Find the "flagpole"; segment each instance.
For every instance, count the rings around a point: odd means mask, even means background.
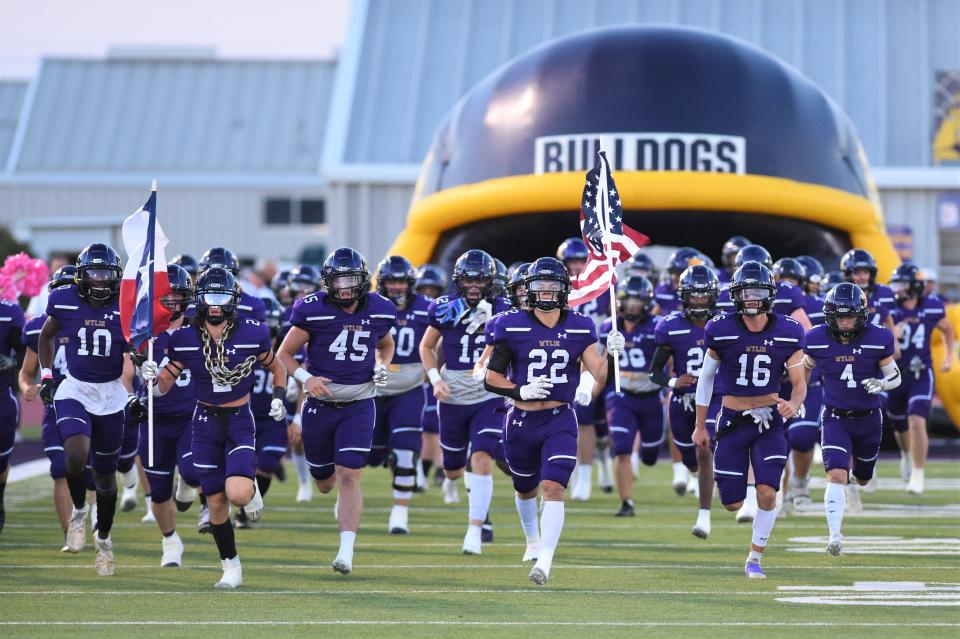
[[[598,201],[601,205],[602,211],[601,221],[603,228],[604,248],[611,277],[609,287],[609,298],[611,322],[611,330],[618,330],[616,307],[616,293],[614,281],[615,273],[612,252],[610,230],[610,215],[608,185],[608,166],[605,154],[601,150],[601,171],[599,182]],[[615,383],[615,392],[619,393],[621,386],[621,375],[618,353],[613,359],[614,363]]]
[[[153,468],[154,462],[154,402],[153,389],[155,381],[151,379],[147,385],[148,430],[148,466]],[[147,353],[148,361],[154,361],[153,356],[153,350],[155,338],[151,337],[148,341],[148,348]]]

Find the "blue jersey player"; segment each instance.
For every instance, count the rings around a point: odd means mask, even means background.
[[[716,419],[715,475],[721,501],[727,510],[736,511],[743,505],[747,492],[748,470],[752,467],[756,481],[758,509],[753,521],[752,544],[745,567],[747,577],[766,578],[759,563],[776,520],[776,498],[787,456],[787,445],[782,420],[796,416],[801,409],[806,391],[802,367],[804,332],[798,321],[772,312],[776,289],[772,273],[761,262],[747,261],[734,272],[729,291],[738,312],[715,316],[705,328],[705,345],[707,349],[696,392],[697,416],[693,441],[703,448],[710,446],[711,438],[706,426],[707,415],[715,392],[722,397],[722,407]],[[780,381],[785,371],[789,374],[793,387],[789,400],[779,397]]]
[[[578,385],[581,363],[598,379],[606,376],[606,362],[596,347],[596,327],[589,317],[565,309],[571,284],[565,268],[556,258],[545,257],[537,260],[529,268],[525,282],[530,310],[514,310],[507,313],[496,323],[495,344],[486,375],[485,388],[514,401],[503,426],[505,451],[516,492],[516,504],[527,541],[528,557],[537,556],[529,577],[532,582],[541,586],[547,582],[557,544],[563,527],[565,490],[576,461],[577,423],[571,404]],[[612,330],[607,341],[610,352],[618,355],[623,346],[623,336]],[[538,528],[536,496],[543,489],[543,509]]]
[[[901,384],[901,376],[894,359],[894,337],[889,331],[868,321],[868,301],[865,292],[853,283],[842,283],[829,292],[823,306],[826,324],[817,326],[806,334],[804,365],[808,375],[816,367],[823,378],[824,404],[822,411],[822,438],[823,460],[828,482],[824,497],[825,509],[830,536],[827,551],[834,557],[842,553],[842,519],[849,497],[859,502],[857,484],[866,485],[872,476],[880,448],[882,428],[880,393],[896,389]],[[852,483],[849,471],[852,457],[853,463]]]
[[[326,258],[320,273],[327,290],[296,301],[291,318],[292,326],[280,347],[279,354],[287,368],[302,385],[307,397],[302,408],[302,437],[307,462],[320,492],[329,493],[335,485],[339,487],[338,519],[340,530],[340,548],[331,566],[338,573],[346,575],[352,571],[354,544],[362,511],[362,496],[359,479],[372,448],[376,409],[374,399],[376,388],[388,386],[395,343],[392,333],[397,317],[397,306],[378,294],[369,292],[370,276],[366,261],[357,251],[347,247],[337,249]],[[307,349],[307,358],[302,368],[294,356],[304,345]]]
[[[678,291],[681,303],[681,312],[665,317],[655,328],[657,349],[654,354],[650,379],[662,387],[669,387],[672,391],[669,407],[670,426],[672,437],[681,454],[683,464],[692,472],[696,473],[699,486],[699,510],[692,534],[705,540],[709,535],[711,530],[710,510],[712,501],[714,477],[711,450],[696,447],[692,439],[696,418],[695,389],[705,355],[705,325],[716,313],[716,301],[719,294],[719,280],[715,272],[705,265],[693,265],[681,274]],[[721,398],[715,394],[708,411],[706,426],[712,437],[715,431],[715,420]],[[674,376],[669,376],[665,368],[671,359]]]
[[[96,552],[95,565],[97,573],[102,576],[113,575],[115,568],[110,534],[116,509],[117,489],[115,477],[124,431],[124,411],[132,386],[133,368],[127,355],[127,347],[121,327],[118,299],[122,271],[119,257],[113,248],[104,244],[92,244],[84,249],[77,258],[76,286],[62,286],[51,291],[48,298],[47,315],[38,342],[41,371],[41,399],[48,404],[53,403],[64,448],[67,480],[73,504],[67,535],[67,546],[77,552],[84,544],[84,523],[88,509],[86,502],[86,466],[92,449],[92,469],[97,495],[98,530],[95,539]],[[65,350],[67,377],[57,386],[53,377],[56,351],[55,338],[62,333],[70,337]]]

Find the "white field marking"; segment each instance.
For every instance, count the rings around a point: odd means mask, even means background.
[[[924,484],[925,491],[955,491],[960,490],[960,478],[926,478]],[[880,477],[877,481],[879,490],[903,493],[906,484],[897,477]],[[825,477],[821,476],[810,477],[809,488],[825,489],[827,483]]]
[[[555,594],[624,595],[648,595],[652,596],[667,595],[736,595],[740,596],[773,595],[777,594],[752,591],[683,591],[651,590],[601,590],[579,589],[553,589],[547,588],[505,589],[450,589],[388,590],[344,590],[340,589],[326,590],[235,590],[224,594],[233,595],[358,595],[378,595],[473,594],[535,594],[547,592]],[[135,596],[213,594],[208,590],[150,591],[134,591],[67,590],[63,591],[0,591],[0,595],[54,595],[83,595]]]
[[[394,620],[311,620],[295,621],[285,620],[263,621],[241,621],[234,619],[205,621],[157,620],[141,621],[0,621],[0,626],[175,626],[347,626],[355,625],[396,626],[426,625],[431,626],[506,626],[513,627],[536,626],[611,627],[861,627],[869,628],[880,627],[906,628],[911,627],[950,628],[960,627],[960,623],[932,622],[786,622],[779,621],[763,622],[709,622],[705,621],[667,622],[563,621],[491,621],[435,620],[402,621]]]
[[[808,596],[797,596],[777,598],[777,602],[828,605],[916,607],[956,607],[960,605],[960,585],[956,583],[926,585],[924,582],[856,582],[851,586],[782,586],[777,589],[781,592],[815,592],[819,594]]]
[[[40,476],[49,473],[50,463],[47,458],[42,458],[11,466],[9,472],[6,483],[10,484]]]
[[[885,504],[868,502],[864,504],[863,512],[845,514],[845,518],[882,518],[886,519],[943,518],[953,518],[960,517],[960,504],[949,504],[936,506],[917,504]],[[814,502],[797,508],[793,514],[800,517],[813,517],[820,518],[824,517],[824,509],[823,502]]]
[[[452,563],[444,564],[385,564],[357,565],[357,569],[366,570],[448,570],[452,569],[491,570],[529,568],[529,564],[519,563],[491,564]],[[935,571],[944,570],[955,571],[957,566],[940,564],[923,566],[881,565],[848,565],[837,562],[832,565],[828,564],[806,565],[783,565],[782,570],[841,570],[845,571],[857,569],[868,570],[908,570],[913,571],[928,570]],[[703,564],[620,564],[618,565],[559,565],[564,570],[704,570]],[[67,569],[90,570],[90,564],[57,564],[45,565],[25,564],[0,564],[0,569],[17,570],[62,570]],[[268,564],[258,563],[250,565],[250,570],[330,570],[330,564]],[[148,571],[156,572],[157,568],[152,562],[148,564],[121,564],[117,567],[124,570]],[[181,565],[180,570],[192,569],[199,570],[221,570],[220,564]],[[742,573],[742,564],[731,563],[729,567],[717,565],[716,568]]]
[[[909,538],[889,536],[854,536],[844,538],[844,554],[900,555],[923,556],[960,556],[960,538]],[[788,540],[793,544],[805,544],[804,546],[787,548],[788,552],[809,553],[821,553],[830,539],[825,536],[815,536],[811,537],[793,537]]]

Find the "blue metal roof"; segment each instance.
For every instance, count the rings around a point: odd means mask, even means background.
[[[18,173],[102,172],[231,173],[255,172],[263,174],[318,173],[335,63],[312,61],[265,61],[101,60],[48,59],[43,62],[14,171]]]
[[[27,88],[27,82],[2,81],[0,85],[0,171],[2,171],[4,162],[10,150],[19,118],[23,101]]]
[[[703,27],[745,39],[777,55],[807,75],[837,101],[857,127],[873,165],[929,165],[934,72],[960,68],[960,38],[956,37],[960,16],[960,1],[932,0],[510,0],[358,0],[366,14],[357,51],[342,54],[359,56],[350,107],[343,149],[330,155],[349,163],[421,163],[439,122],[466,91],[501,64],[546,40],[596,26],[658,22]]]

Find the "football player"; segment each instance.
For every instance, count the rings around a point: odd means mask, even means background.
[[[13,451],[16,431],[19,425],[19,405],[14,392],[17,372],[23,363],[26,349],[22,337],[22,333],[25,321],[23,312],[16,301],[0,300],[0,532],[2,532],[5,520],[4,493],[9,467],[9,461]]]
[[[229,249],[222,247],[211,247],[201,257],[197,266],[199,274],[212,267],[220,267],[231,273],[235,279],[239,278],[240,265],[236,255]],[[238,319],[252,318],[261,323],[265,321],[265,308],[262,300],[241,290],[239,302],[236,307]]]

